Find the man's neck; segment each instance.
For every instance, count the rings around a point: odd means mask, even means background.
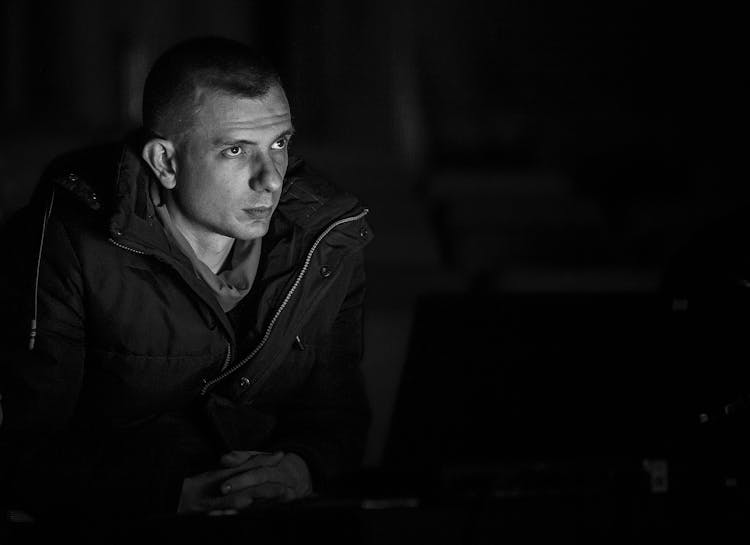
[[[198,258],[202,262],[216,275],[222,267],[233,246],[234,239],[220,235],[210,235],[206,237],[197,237],[192,233],[184,230],[178,223],[176,226],[183,234]]]
[[[193,250],[197,258],[202,262],[215,274],[220,270],[231,250],[235,239],[220,234],[212,233],[197,228],[183,217],[177,210],[172,209],[168,206],[169,212],[175,227],[185,238]]]

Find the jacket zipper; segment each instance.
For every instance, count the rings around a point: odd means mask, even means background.
[[[257,355],[269,338],[275,324],[281,314],[300,284],[308,269],[314,252],[325,237],[334,229],[343,224],[359,220],[369,213],[369,209],[365,208],[359,214],[338,220],[329,225],[317,238],[308,252],[302,267],[295,280],[267,327],[261,340],[249,354],[238,363],[226,369],[231,360],[232,352],[230,343],[228,343],[228,349],[226,358],[222,367],[223,371],[211,380],[204,379],[200,392],[201,396],[205,395],[209,388],[233,373]],[[147,253],[119,243],[110,237],[109,241],[117,247],[136,254],[144,255]]]
[[[222,371],[228,367],[231,361],[232,357],[232,349],[231,342],[227,341],[227,353],[223,364],[222,365],[221,369]],[[203,379],[203,385],[205,385],[208,381],[207,379]]]
[[[290,288],[282,302],[269,323],[262,338],[256,347],[244,358],[238,363],[234,365],[209,381],[205,381],[199,395],[205,395],[207,391],[210,387],[233,373],[240,368],[257,355],[268,340],[275,324],[281,314],[300,284],[308,269],[313,255],[322,240],[334,229],[343,224],[359,220],[368,214],[369,209],[365,208],[362,212],[356,215],[338,220],[334,222],[322,232],[315,241],[308,252],[302,267],[293,284]]]
[[[108,240],[114,245],[120,248],[139,255],[146,255],[146,252],[138,250],[132,248],[117,242],[111,236]]]

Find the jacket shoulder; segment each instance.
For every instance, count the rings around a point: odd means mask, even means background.
[[[51,161],[44,170],[36,191],[45,195],[53,188],[61,188],[75,200],[93,210],[98,210],[112,202],[114,191],[114,184],[123,152],[123,142],[108,142],[93,146],[72,150],[61,155]]]
[[[0,227],[0,238],[7,247],[37,248],[39,240],[39,231],[45,220],[47,214],[66,225],[98,226],[105,217],[113,198],[112,184],[123,148],[122,144],[104,143],[99,145],[76,149],[64,153],[51,160],[45,167],[27,203],[4,219]]]

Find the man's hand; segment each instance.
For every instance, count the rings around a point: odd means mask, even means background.
[[[297,454],[278,452],[272,454],[254,451],[233,451],[221,457],[221,463],[226,469],[212,471],[184,479],[178,513],[208,512],[210,514],[233,514],[250,506],[255,500],[267,500],[288,501],[309,496],[312,491],[310,475],[306,464]]]
[[[265,453],[260,454],[254,451],[233,451],[222,457],[221,462],[223,466],[242,470],[224,481],[221,486],[221,492],[227,496],[235,494],[247,494],[254,498],[278,499],[288,501],[305,497],[312,493],[311,479],[307,465],[302,458],[293,453],[277,452],[273,454]],[[255,462],[258,458],[262,459],[262,463]]]

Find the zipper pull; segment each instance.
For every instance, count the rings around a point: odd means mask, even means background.
[[[305,350],[305,346],[302,341],[299,335],[298,334],[295,338],[295,344],[300,351],[304,351]]]
[[[29,335],[29,339],[28,350],[31,351],[34,349],[36,336],[37,334],[37,330],[36,319],[31,319],[31,326]]]

